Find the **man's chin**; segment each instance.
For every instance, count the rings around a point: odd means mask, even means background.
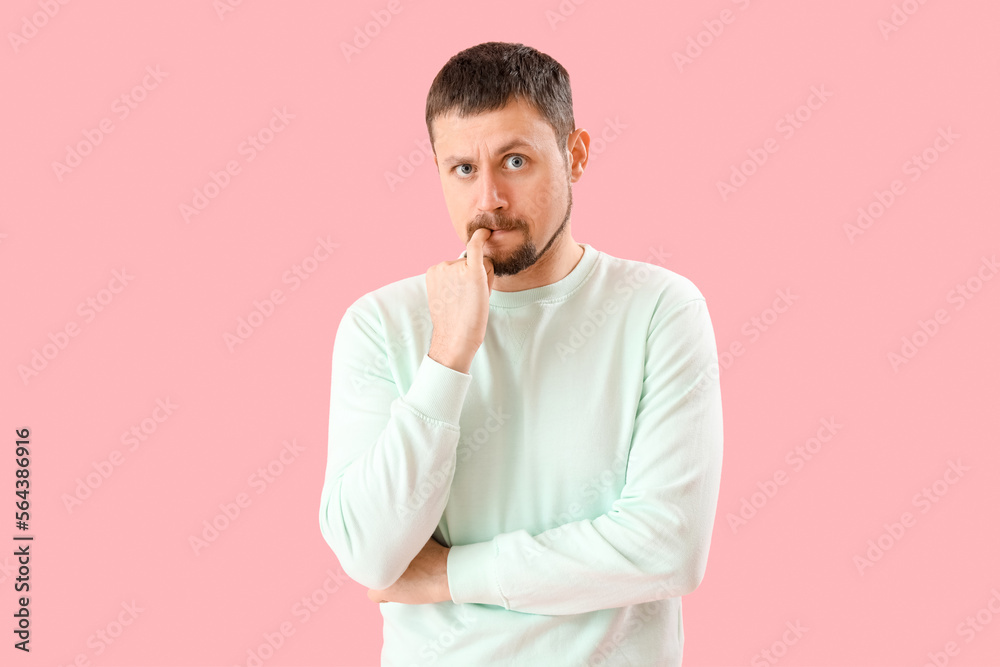
[[[493,261],[494,275],[501,277],[515,275],[524,271],[535,263],[537,256],[533,256],[529,262],[524,261],[529,247],[522,244],[515,247],[502,249],[484,247],[484,257]]]
[[[494,262],[493,269],[494,267],[494,275],[500,277],[516,275],[531,267],[525,266],[512,266],[508,264]]]

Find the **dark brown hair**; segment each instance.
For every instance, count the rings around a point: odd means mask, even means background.
[[[454,112],[461,118],[501,109],[514,99],[522,99],[530,103],[553,128],[557,145],[565,161],[568,135],[575,129],[570,81],[567,71],[553,58],[521,43],[485,42],[457,53],[442,68],[436,76],[429,90],[426,105],[426,123],[432,146],[434,141],[432,121],[439,116]]]

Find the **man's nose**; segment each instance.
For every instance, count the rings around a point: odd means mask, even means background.
[[[494,174],[487,170],[483,170],[477,184],[478,191],[477,196],[477,206],[480,211],[485,212],[492,212],[506,204],[505,195],[501,192],[502,182]]]

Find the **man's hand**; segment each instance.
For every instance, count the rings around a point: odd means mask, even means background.
[[[492,233],[488,228],[479,228],[471,235],[464,258],[442,262],[429,268],[425,275],[428,303],[433,325],[432,338],[428,356],[439,363],[467,374],[473,358],[485,338],[489,309],[489,300],[494,280],[492,260],[483,256],[483,245]]]
[[[421,604],[451,601],[451,596],[447,578],[447,559],[449,548],[440,545],[432,536],[412,561],[402,576],[387,589],[377,590],[368,589],[368,598],[375,602],[397,602],[407,604]]]

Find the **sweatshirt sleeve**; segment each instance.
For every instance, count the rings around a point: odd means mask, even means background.
[[[642,387],[622,492],[608,512],[595,518],[569,522],[533,536],[524,529],[500,534],[489,541],[451,547],[447,559],[447,575],[453,602],[495,604],[511,611],[552,615],[576,614],[684,595],[694,591],[704,577],[720,487],[723,446],[721,395],[714,333],[704,298],[700,298],[654,312],[647,333]],[[581,456],[588,447],[600,448],[601,442],[581,443]]]
[[[349,577],[372,589],[384,589],[395,583],[435,531],[448,500],[455,467],[460,415],[472,376],[442,365],[425,354],[407,392],[401,396],[390,371],[389,345],[377,315],[365,317],[356,304],[347,309],[338,328],[333,347],[327,464],[319,511],[321,533]]]

